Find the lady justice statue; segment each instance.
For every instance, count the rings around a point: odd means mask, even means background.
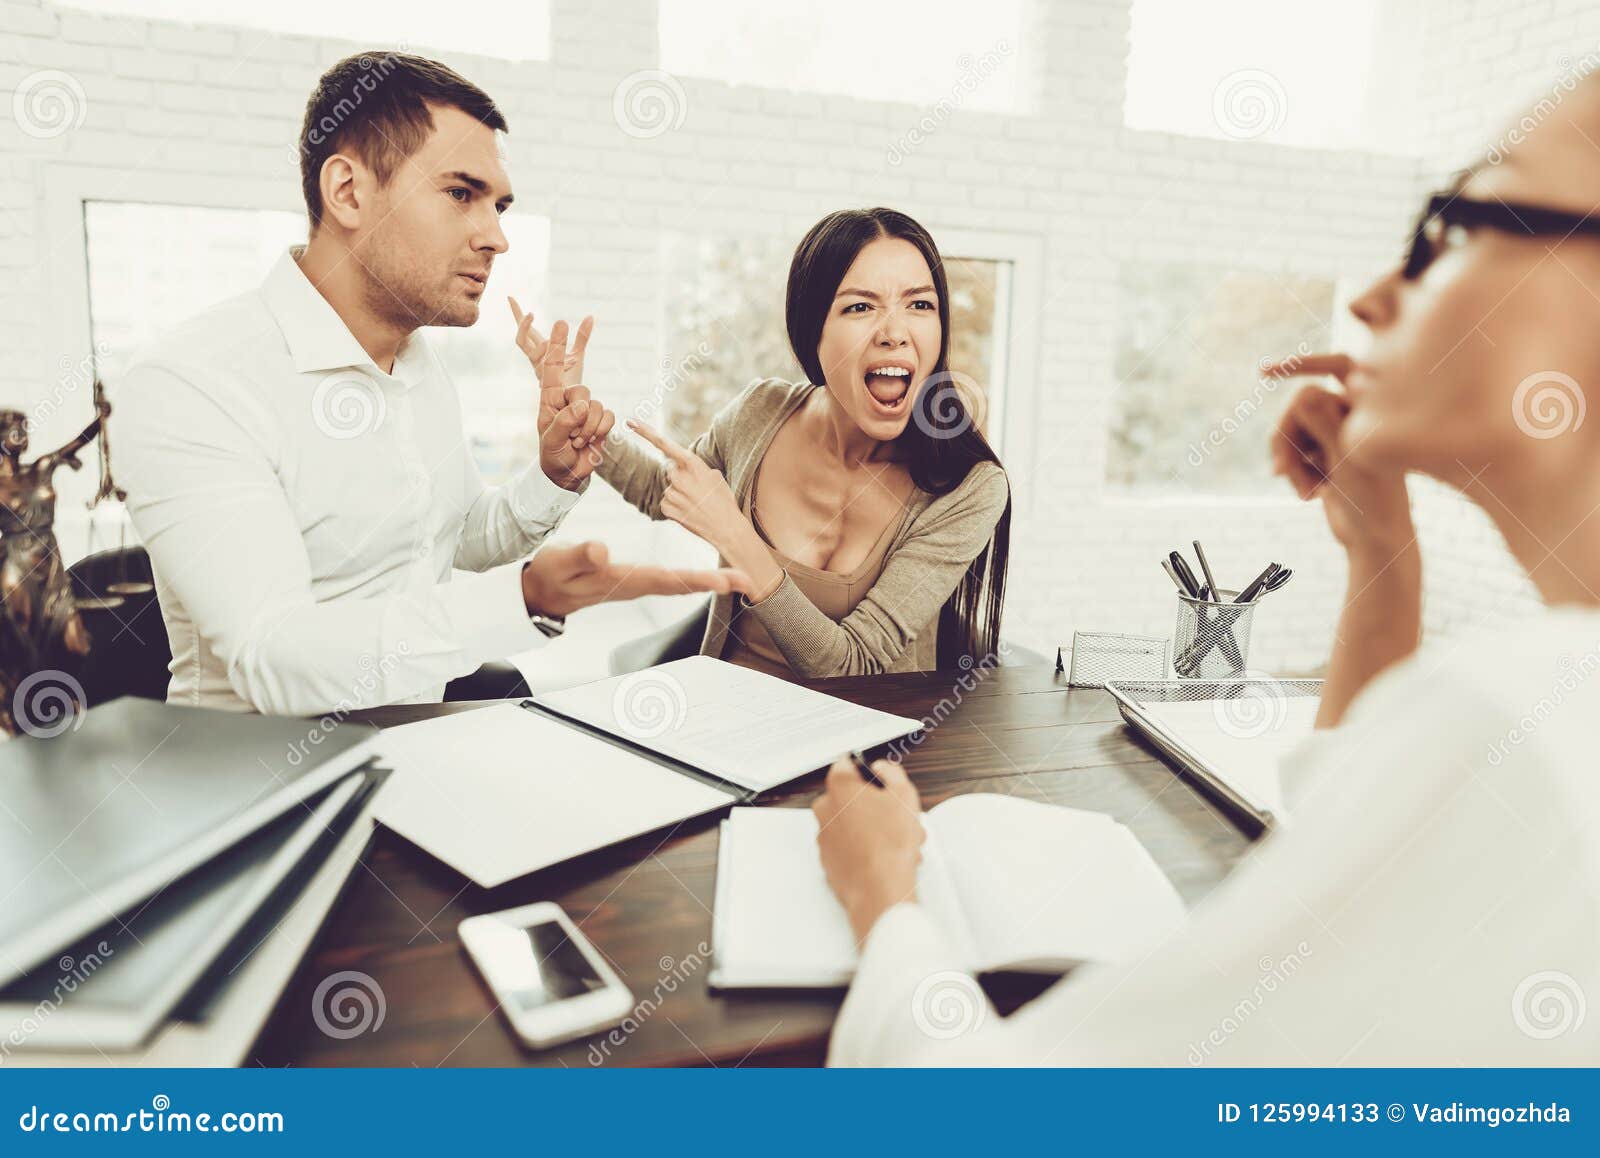
[[[28,423],[24,412],[0,409],[0,731],[14,735],[29,719],[18,720],[17,691],[34,674],[71,665],[89,651],[90,638],[82,619],[53,533],[56,499],[52,476],[61,465],[81,469],[78,453],[98,436],[102,438],[101,485],[94,502],[114,494],[123,497],[110,482],[103,423],[111,411],[99,382],[95,384],[96,418],[68,443],[25,464],[21,461],[29,446]],[[81,695],[76,703],[63,705],[58,694],[51,700],[50,719],[32,721],[42,726],[34,734],[56,734],[61,713],[82,709]]]

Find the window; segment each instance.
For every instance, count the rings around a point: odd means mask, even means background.
[[[305,242],[307,220],[299,212],[88,200],[84,204],[92,336],[101,377],[113,386],[135,351],[165,329],[258,285],[286,247]],[[511,248],[495,260],[478,324],[470,328],[431,328],[425,331],[457,385],[475,458],[489,485],[504,482],[532,460],[536,395],[530,368],[514,344],[511,318],[503,303],[508,293],[542,314],[549,249],[549,220],[542,217],[512,212],[502,222]]]
[[[1377,4],[1377,0],[1347,0],[1339,4],[1286,4],[1273,0],[1219,0],[1201,5],[1186,0],[1133,0],[1124,120],[1132,128],[1227,140],[1251,140],[1319,148],[1398,152],[1415,151],[1402,111],[1411,108],[1405,89],[1415,75],[1421,6]]]
[[[1024,0],[992,0],[979,6],[959,0],[937,0],[910,8],[896,0],[861,0],[782,5],[741,3],[737,0],[659,0],[660,62],[666,72],[771,88],[844,94],[867,100],[928,104],[1006,112],[1025,112],[1024,80],[1017,61],[1025,35],[1023,24]]]
[[[256,286],[286,247],[305,242],[306,220],[302,213],[271,210],[248,210],[73,198],[82,209],[91,349],[83,364],[85,380],[98,376],[113,392],[133,355],[167,328]],[[56,531],[67,560],[108,547],[127,545],[129,529],[121,503],[106,503],[89,512],[83,508],[93,484],[93,472],[76,472],[63,479]],[[74,401],[73,407],[86,419],[93,414],[88,406]]]
[[[112,384],[125,372],[130,356],[164,330],[226,299],[256,287],[285,248],[305,242],[307,222],[303,213],[125,202],[85,201],[84,222],[87,244],[91,327],[101,378]]]
[[[532,309],[543,333],[558,316],[546,308],[551,222],[545,217],[511,210],[500,219],[510,247],[495,259],[481,302],[479,322],[470,328],[430,328],[425,332],[458,388],[464,413],[464,428],[471,442],[473,455],[488,486],[507,482],[538,457],[536,432],[537,382],[524,354],[515,346],[515,326],[505,299],[514,295],[524,309]]]
[[[663,421],[677,439],[689,441],[708,428],[712,416],[753,378],[773,376],[799,380],[804,376],[789,350],[784,313],[786,280],[793,249],[791,241],[719,241],[669,234],[662,249],[665,283],[682,289],[669,295],[665,324],[666,348],[661,383],[637,413],[646,422]],[[1002,427],[998,418],[1006,389],[1013,263],[976,257],[946,256],[952,332],[950,367],[974,383],[979,396],[967,400],[981,430],[998,446]]]
[[[411,51],[452,50],[511,60],[548,60],[550,41],[550,0],[475,0],[467,20],[459,9],[451,5],[398,4],[383,0],[342,0],[334,5],[318,0],[277,0],[269,5],[238,0],[56,0],[61,6],[113,16],[128,16],[193,24],[234,26],[266,32],[346,40],[357,46],[392,47]],[[249,57],[249,41],[245,42],[243,56]]]
[[[965,399],[978,427],[997,450],[1001,448],[1003,428],[1000,415],[1007,375],[1010,304],[1013,269],[1012,262],[963,257],[946,257],[945,264],[949,288],[952,323],[950,367],[965,378],[958,380],[958,387],[968,380],[977,385],[978,394]]]
[[[1336,290],[1332,280],[1170,265],[1128,265],[1119,276],[1112,404],[1106,474],[1109,486],[1131,493],[1258,494],[1270,476],[1266,441],[1295,387],[1294,382],[1258,378],[1262,361],[1329,348]]]
[[[660,383],[640,409],[639,416],[646,423],[663,422],[678,440],[688,442],[708,428],[712,416],[753,378],[772,376],[798,380],[804,376],[788,347],[784,317],[785,281],[792,248],[785,242],[719,241],[668,233],[663,240],[662,270],[665,284],[678,289],[666,296],[665,349]]]

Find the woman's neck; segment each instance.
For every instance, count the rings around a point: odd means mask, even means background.
[[[1559,477],[1509,478],[1491,468],[1478,474],[1465,489],[1468,496],[1488,514],[1547,605],[1583,605],[1600,607],[1600,479],[1591,471],[1561,471]],[[1586,485],[1573,485],[1574,478],[1586,478]]]
[[[835,460],[848,471],[878,464],[892,460],[894,445],[873,438],[862,431],[845,409],[839,405],[827,387],[821,386],[815,393],[817,404],[815,422],[820,444],[831,460]]]

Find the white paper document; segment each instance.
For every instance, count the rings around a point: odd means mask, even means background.
[[[1145,702],[1140,711],[1175,744],[1205,766],[1259,810],[1272,813],[1277,819],[1287,819],[1279,765],[1286,754],[1311,735],[1320,699],[1308,696],[1247,701],[1209,700],[1182,702]]]
[[[536,704],[751,790],[762,791],[832,763],[851,750],[876,746],[918,730],[922,722],[859,706],[769,675],[706,656],[694,656],[637,672],[537,696]]]
[[[620,747],[511,703],[383,730],[376,751],[396,769],[377,797],[375,818],[486,888],[597,849],[731,804],[733,796]]]
[[[918,897],[968,968],[976,972],[999,969],[1058,972],[1079,962],[1127,960],[1180,924],[1186,910],[1176,891],[1131,831],[1102,814],[1037,803],[994,793],[975,793],[946,800],[926,814],[927,839],[918,881]],[[826,884],[817,849],[817,819],[808,808],[735,808],[722,826],[715,905],[712,984],[720,988],[830,987],[847,984],[857,965],[855,940],[845,914]]]

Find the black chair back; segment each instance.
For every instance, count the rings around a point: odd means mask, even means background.
[[[139,546],[106,550],[86,557],[67,569],[76,597],[85,601],[121,599],[116,606],[96,607],[91,601],[79,606],[91,639],[90,651],[78,673],[89,707],[126,695],[165,700],[169,683],[170,645],[154,588],[152,565],[145,549]],[[447,685],[446,701],[516,698],[526,698],[530,693],[517,668],[507,663],[491,663]],[[144,591],[128,591],[130,585],[148,586]]]
[[[609,669],[612,675],[626,674],[664,663],[698,654],[710,617],[713,601],[707,598],[686,616],[642,636],[627,641],[614,648],[609,657]]]
[[[170,646],[155,590],[150,559],[143,547],[112,548],[83,558],[67,569],[75,597],[81,600],[80,613],[90,636],[90,649],[78,674],[90,707],[126,695],[165,700],[169,680]],[[107,606],[95,606],[102,599]]]

